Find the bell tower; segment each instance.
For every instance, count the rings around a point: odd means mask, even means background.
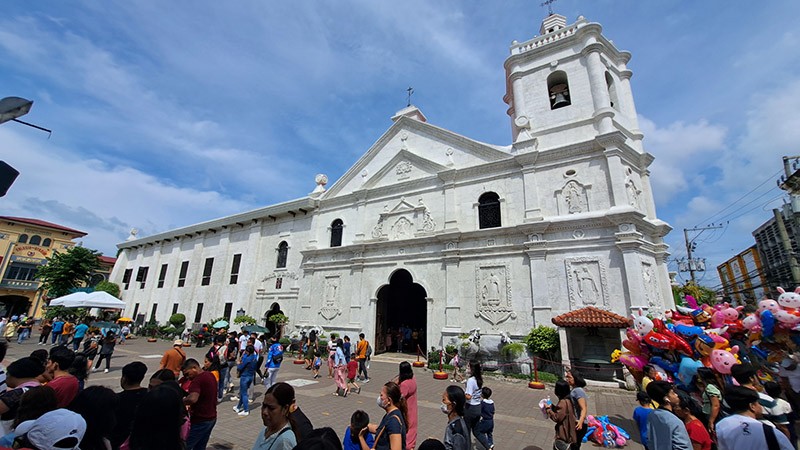
[[[509,106],[508,113],[512,122],[512,138],[515,143],[536,139],[537,148],[551,148],[594,139],[598,136],[620,131],[627,137],[627,144],[642,153],[641,138],[630,83],[632,72],[625,67],[631,57],[630,53],[618,50],[602,33],[602,26],[589,22],[581,16],[571,25],[563,15],[551,14],[542,21],[539,36],[522,43],[514,41],[510,48],[510,55],[505,62],[506,76],[506,94],[503,99]]]

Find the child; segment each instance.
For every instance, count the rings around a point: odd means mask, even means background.
[[[355,357],[354,353],[347,364],[347,387],[350,391],[354,391],[358,394],[360,394],[360,387],[355,381],[358,369],[358,363]],[[357,435],[355,440],[358,440]]]
[[[312,365],[312,370],[313,378],[315,379],[320,377],[319,370],[321,366],[321,352],[319,348],[317,348],[314,353],[314,359]]]
[[[370,448],[374,448],[374,436],[368,431],[369,419],[368,414],[362,410],[356,410],[352,415],[350,425],[345,431],[343,441],[343,450],[361,450],[359,436],[362,430],[366,429],[364,432],[366,433],[365,440],[368,447]]]
[[[648,433],[647,425],[648,421],[648,416],[653,412],[651,398],[644,392],[637,392],[637,400],[641,406],[636,407],[633,413],[633,418],[639,429],[641,442],[645,449],[648,450],[648,443],[647,439]]]
[[[558,380],[555,385],[555,394],[558,399],[557,403],[550,406],[547,410],[548,417],[556,423],[555,428],[555,437],[554,448],[569,448],[570,445],[578,442],[576,430],[577,422],[570,394],[571,390],[569,384],[563,380]]]
[[[788,402],[780,397],[782,393],[781,386],[775,382],[771,381],[764,383],[764,387],[767,394],[774,399],[774,403],[768,407],[765,407],[763,412],[764,418],[775,424],[778,429],[791,439],[788,431],[794,427],[789,418],[792,412],[792,408]]]
[[[494,402],[490,398],[492,394],[492,390],[488,387],[484,386],[481,390],[481,396],[482,400],[481,404],[480,421],[476,427],[476,437],[483,447],[489,450],[493,450],[493,436],[495,407]]]
[[[455,356],[452,358],[451,363],[453,367],[453,372],[451,382],[462,382],[464,379],[460,372],[460,363],[461,365],[460,358],[458,352],[456,352]]]

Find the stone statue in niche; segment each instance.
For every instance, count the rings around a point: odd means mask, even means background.
[[[405,239],[413,237],[413,224],[408,218],[404,217],[400,217],[395,223],[392,227],[392,239]]]
[[[645,295],[648,305],[651,309],[660,307],[659,295],[655,283],[655,275],[651,264],[642,262],[642,273]]]
[[[384,222],[383,217],[380,217],[377,223],[373,229],[372,232],[372,237],[376,239],[381,238],[383,235],[383,224]]]
[[[608,279],[606,269],[598,257],[573,257],[565,259],[565,266],[566,270],[570,309],[577,308],[586,305],[595,305],[605,308],[609,307]]]
[[[495,307],[501,303],[499,278],[492,272],[490,272],[489,276],[486,280],[482,289],[482,305]]]
[[[332,320],[341,313],[341,311],[337,304],[338,293],[340,280],[338,276],[334,277],[326,277],[325,281],[323,306],[320,309],[319,314],[324,318],[328,320]]]
[[[326,298],[330,303],[334,303],[337,298],[338,290],[339,287],[338,284],[339,281],[338,278],[328,278],[326,281]]]
[[[629,173],[625,180],[625,186],[627,193],[628,201],[631,206],[638,209],[640,207],[639,203],[642,190],[638,189],[634,181],[630,172]]]
[[[428,232],[434,231],[436,225],[430,213],[426,210],[424,214],[423,221],[423,225],[422,227],[423,231]]]
[[[573,180],[568,182],[564,190],[564,196],[568,209],[569,214],[581,213],[587,211],[586,195],[585,190],[578,182]]]

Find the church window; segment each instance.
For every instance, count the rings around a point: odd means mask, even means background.
[[[342,219],[337,219],[332,222],[331,227],[331,236],[330,247],[338,247],[342,245],[343,223]]]
[[[166,274],[168,269],[168,264],[162,264],[159,275],[157,283],[157,288],[163,288],[165,281]]]
[[[287,241],[282,241],[278,247],[278,254],[277,259],[276,268],[285,268],[287,263],[288,249],[289,247]]]
[[[549,75],[547,79],[548,93],[550,102],[550,106],[552,110],[558,109],[567,106],[571,105],[571,99],[568,81],[566,73],[563,71],[556,71]]]
[[[41,237],[37,235],[35,235],[31,237],[29,243],[32,245],[39,245],[41,242]]]
[[[41,246],[42,245],[44,247],[50,247],[52,242],[50,238],[45,238],[42,242]]]
[[[23,244],[27,243],[28,241],[29,236],[26,234],[21,234],[18,239],[18,243]]]
[[[479,204],[478,208],[479,216],[479,229],[501,227],[501,221],[500,202],[498,194],[491,192],[486,192],[479,197]]]
[[[201,280],[201,285],[204,286],[210,285],[211,277],[213,268],[214,258],[206,258],[204,266],[203,274]]]
[[[613,78],[609,72],[605,72],[605,77],[609,94],[610,102],[610,106],[613,108],[619,109],[619,105],[617,89],[616,85]]]
[[[234,254],[233,258],[230,277],[230,284],[237,284],[242,254]]]
[[[184,287],[185,285],[188,270],[189,262],[190,261],[183,261],[180,268],[178,280],[177,287]]]
[[[129,268],[125,269],[122,281],[124,286],[125,290],[129,289],[130,280],[131,280],[133,268]]]

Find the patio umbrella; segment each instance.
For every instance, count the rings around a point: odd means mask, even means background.
[[[212,327],[217,329],[226,327],[230,324],[226,321],[224,320],[220,320],[218,321],[212,325]]]
[[[132,318],[122,317],[118,319],[117,318],[117,322],[133,322]]]
[[[89,295],[85,292],[79,291],[63,296],[50,300],[49,306],[64,306],[66,302],[70,302],[78,300],[83,300]]]
[[[252,332],[261,333],[265,333],[269,331],[266,327],[261,326],[257,325],[249,325],[242,327],[242,331],[249,333],[254,333]]]

